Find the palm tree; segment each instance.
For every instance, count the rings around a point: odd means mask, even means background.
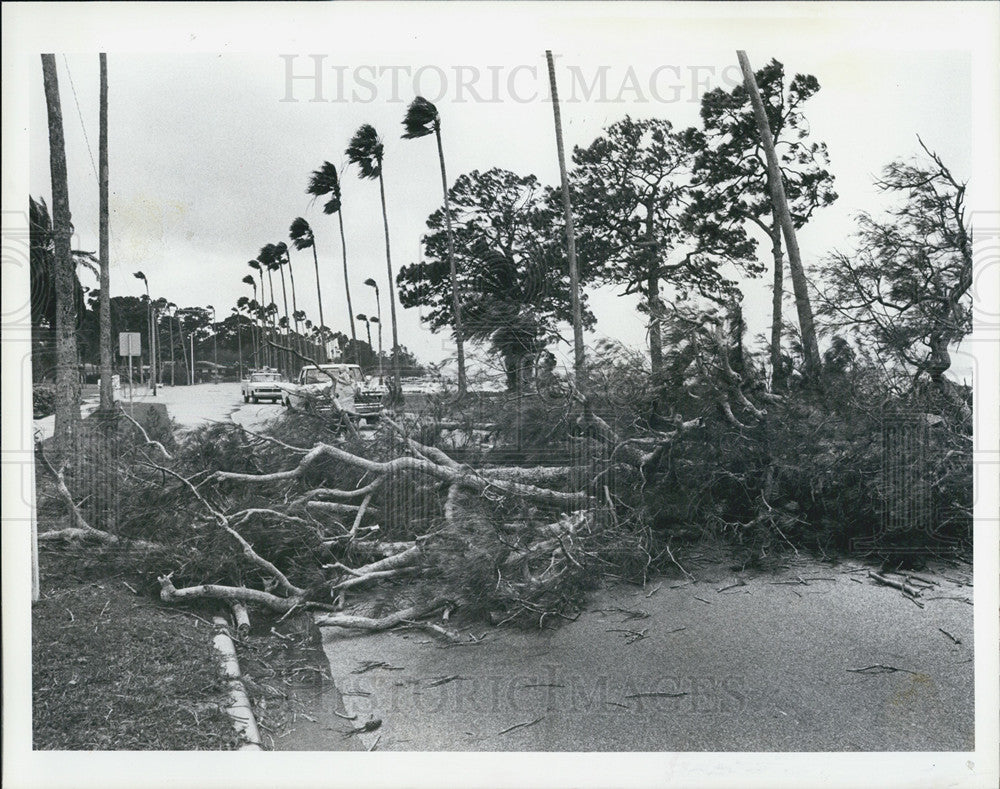
[[[316,281],[318,308],[320,320],[320,325],[325,325],[325,321],[322,300],[317,252],[314,234],[308,222],[303,217],[297,217],[292,223],[289,230],[289,237],[296,249],[301,250],[311,248],[313,253]],[[321,349],[319,362],[325,362],[325,349]],[[311,322],[307,321],[307,329],[311,328]]]
[[[259,315],[261,321],[262,337],[261,341],[264,354],[264,363],[269,365],[271,358],[271,348],[266,343],[268,337],[267,324],[263,301],[266,297],[264,285],[264,266],[256,259],[248,260],[248,266],[254,270],[258,271],[261,285],[261,301]]]
[[[458,373],[458,393],[460,397],[464,396],[467,390],[461,306],[458,290],[457,275],[454,251],[454,240],[446,171],[442,142],[440,116],[435,104],[418,95],[408,107],[403,123],[405,130],[402,139],[415,139],[432,134],[436,137],[444,201],[450,275],[454,317],[454,328],[457,351]]]
[[[345,291],[351,334],[356,346],[356,334],[350,290],[345,235],[342,214],[342,204],[340,183],[336,168],[329,161],[324,161],[321,168],[313,172],[306,193],[319,197],[329,197],[323,208],[325,215],[337,214],[341,241]]]
[[[256,319],[254,318],[253,305],[256,305],[257,292],[256,281],[252,275],[245,275],[241,281],[251,286],[253,291],[253,299],[248,301],[244,306],[247,310],[250,320],[251,345],[254,349],[251,355],[251,360],[255,357],[259,351],[255,334]]]
[[[397,321],[395,303],[395,286],[391,260],[389,230],[387,218],[383,172],[383,164],[384,146],[373,126],[364,123],[358,130],[352,139],[346,151],[349,162],[358,165],[361,179],[377,180],[379,182],[385,241],[387,270],[390,300],[390,314],[392,326],[394,373],[393,400],[398,402],[401,396],[401,376]]]
[[[72,229],[70,210],[64,133],[55,58],[54,54],[41,54],[47,113],[50,168],[53,203],[53,266],[56,296],[56,356],[57,360],[54,437],[57,453],[62,456],[75,446],[80,428],[80,385],[78,372],[77,329],[77,307],[75,288],[75,271],[70,248]]]
[[[294,322],[295,330],[294,346],[300,349],[299,311],[297,307],[297,302],[293,268],[288,247],[284,242],[278,242],[275,247],[277,258],[284,261],[283,265],[287,264],[289,273],[291,291],[292,295],[292,311],[291,315]]]
[[[284,261],[275,244],[266,244],[260,251],[258,259],[268,267],[269,275],[271,271],[278,271],[281,278],[284,313],[284,344],[286,348],[291,346],[288,328],[291,322],[289,315],[286,283],[284,275]],[[290,375],[291,359],[287,349],[284,353],[285,365],[285,372]]]
[[[259,252],[258,259],[263,267],[267,269],[272,297],[272,304],[275,303],[274,287],[272,273],[277,270],[281,276],[285,318],[285,324],[289,324],[288,315],[287,292],[281,259],[274,244],[266,244]],[[283,356],[280,352],[278,357],[284,359],[285,373],[289,372],[289,361],[287,350]],[[274,322],[272,318],[272,327]]]

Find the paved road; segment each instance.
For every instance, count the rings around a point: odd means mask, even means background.
[[[133,402],[160,403],[166,405],[169,415],[175,420],[183,432],[205,424],[221,421],[232,421],[250,429],[256,429],[283,412],[283,407],[277,404],[243,404],[239,382],[215,384],[198,384],[191,386],[160,386],[155,397],[146,387],[136,387],[132,398]],[[43,439],[52,435],[54,424],[54,415],[33,421],[36,432],[41,432]],[[99,397],[95,394],[85,397],[81,406],[81,414],[85,417],[97,408]],[[126,391],[120,401],[127,406],[130,401]]]
[[[973,749],[973,623],[970,587],[961,582],[972,568],[951,568],[932,577],[939,586],[925,593],[923,610],[894,589],[873,584],[864,570],[802,562],[779,575],[761,575],[720,593],[738,580],[724,564],[695,570],[699,583],[660,579],[643,590],[627,585],[604,591],[577,621],[543,633],[478,627],[487,637],[479,645],[443,647],[418,630],[359,636],[325,628],[324,646],[346,707],[361,720],[381,718],[379,750],[722,751],[818,751],[969,750]],[[390,666],[357,674],[364,661],[382,661]],[[377,735],[363,735],[367,746]]]

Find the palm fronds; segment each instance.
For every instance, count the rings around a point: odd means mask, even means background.
[[[405,132],[401,135],[403,139],[416,139],[434,133],[440,124],[438,111],[435,105],[421,96],[417,96],[409,106],[403,121]]]
[[[289,237],[297,250],[304,250],[312,247],[314,243],[314,236],[308,221],[301,217],[297,217],[291,224],[289,231]]]
[[[324,161],[323,166],[312,173],[306,192],[317,197],[329,196],[328,200],[324,205],[324,213],[331,215],[337,213],[341,207],[341,192],[338,174],[334,165],[328,161]]]
[[[365,124],[358,129],[345,152],[350,163],[358,165],[360,172],[360,177],[366,179],[375,179],[380,176],[384,149],[382,142],[373,126]]]

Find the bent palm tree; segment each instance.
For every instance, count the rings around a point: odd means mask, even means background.
[[[361,179],[373,180],[377,179],[379,183],[385,241],[393,342],[393,363],[394,381],[392,398],[398,402],[401,396],[401,376],[397,321],[395,302],[395,283],[391,261],[389,230],[387,218],[383,171],[384,146],[375,129],[370,124],[364,124],[357,131],[346,150],[346,154],[350,163],[358,165]]]
[[[297,217],[291,224],[288,236],[297,250],[312,249],[314,260],[319,317],[321,326],[325,324],[320,282],[320,277],[315,239],[312,229],[308,222],[303,217]],[[325,363],[325,351],[321,349],[320,354],[320,361]],[[307,330],[311,328],[311,322],[306,321]]]
[[[292,297],[292,311],[291,315],[294,322],[294,329],[295,333],[294,344],[298,347],[301,335],[299,325],[300,320],[297,305],[297,299],[294,278],[294,272],[291,261],[289,250],[287,246],[284,242],[278,242],[275,246],[276,254],[279,260],[283,259],[288,267]]]
[[[255,358],[259,351],[255,330],[258,321],[255,317],[254,308],[256,304],[257,292],[256,281],[252,275],[247,275],[242,278],[242,282],[251,286],[253,291],[253,298],[247,302],[246,306],[250,321],[251,346],[254,350],[251,358]]]
[[[320,169],[313,172],[306,193],[319,197],[329,197],[323,208],[325,215],[337,214],[341,241],[345,292],[346,296],[351,334],[356,346],[356,331],[354,325],[354,317],[350,293],[345,234],[341,208],[342,204],[340,183],[336,168],[330,162],[325,161]],[[313,238],[313,248],[315,256],[315,243]]]
[[[270,279],[272,271],[278,271],[281,278],[284,313],[284,324],[280,327],[285,329],[284,336],[284,343],[286,348],[290,346],[290,340],[288,332],[290,321],[288,306],[287,291],[283,268],[284,262],[275,244],[266,244],[260,251],[258,258],[268,269]],[[287,349],[284,354],[285,373],[290,374],[290,358]]]
[[[444,207],[454,319],[454,329],[457,352],[458,374],[458,393],[460,397],[464,396],[467,389],[461,305],[458,290],[457,274],[454,250],[454,240],[445,162],[442,143],[440,115],[435,105],[421,96],[417,96],[409,106],[403,121],[404,133],[402,139],[415,139],[434,134],[436,139],[444,200]]]

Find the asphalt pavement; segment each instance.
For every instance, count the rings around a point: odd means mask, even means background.
[[[602,591],[578,620],[544,631],[520,631],[482,626],[467,630],[483,640],[471,645],[444,646],[423,631],[396,631],[366,636],[324,627],[324,646],[344,704],[359,724],[373,718],[383,721],[378,731],[361,735],[367,747],[378,737],[378,750],[543,751],[961,751],[974,749],[973,615],[970,567],[951,568],[921,575],[935,583],[921,597],[923,609],[895,589],[875,584],[862,566],[799,561],[777,574],[740,575],[724,564],[692,569],[699,582],[663,578],[641,587],[622,585]],[[335,693],[328,694],[327,704],[339,703]]]

